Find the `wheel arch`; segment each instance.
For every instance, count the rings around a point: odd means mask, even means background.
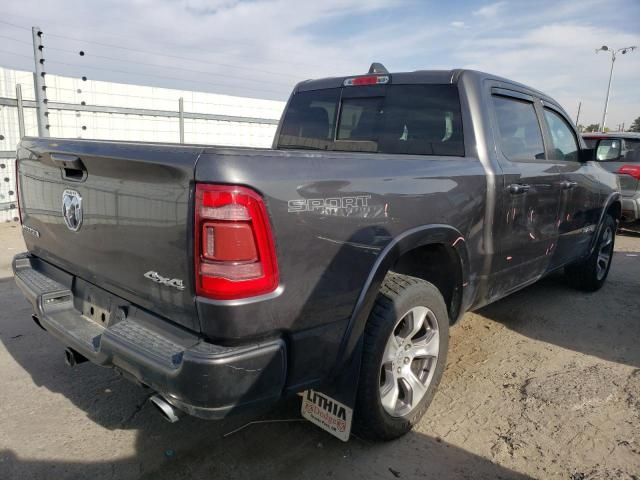
[[[349,360],[363,333],[368,317],[387,272],[394,271],[418,277],[434,283],[443,292],[452,324],[462,314],[463,307],[464,288],[468,285],[469,271],[468,253],[465,238],[457,228],[443,224],[435,224],[411,229],[396,237],[389,243],[377,258],[365,282],[352,312],[342,343],[336,367],[338,368]],[[433,260],[437,258],[437,264],[430,266],[415,265],[417,260]],[[442,271],[437,267],[445,266],[447,271]],[[453,282],[450,286],[446,286],[449,281]]]
[[[612,192],[607,198],[605,205],[600,215],[600,218],[594,235],[593,236],[589,250],[589,254],[591,254],[595,248],[604,222],[605,215],[611,213],[616,221],[619,221],[622,212],[621,195],[619,192]]]

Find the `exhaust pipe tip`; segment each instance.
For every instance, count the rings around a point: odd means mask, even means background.
[[[77,352],[71,348],[67,348],[64,352],[65,358],[65,362],[69,367],[73,367],[81,363],[88,361],[88,359]]]
[[[169,403],[159,394],[154,394],[156,395],[151,396],[149,400],[157,409],[164,419],[171,423],[175,423],[179,420],[182,415],[181,411],[177,409]]]

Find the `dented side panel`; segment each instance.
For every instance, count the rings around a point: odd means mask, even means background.
[[[486,179],[483,167],[476,158],[344,153],[313,153],[302,151],[249,151],[218,149],[204,152],[197,165],[196,180],[222,179],[252,186],[264,195],[271,218],[283,291],[277,298],[261,303],[260,308],[268,322],[241,322],[226,313],[232,308],[222,302],[200,301],[201,326],[211,337],[238,338],[278,329],[292,332],[321,326],[331,322],[348,319],[378,256],[393,239],[416,227],[433,224],[450,225],[462,233],[470,254],[470,271],[481,271],[483,254],[482,238],[485,218]],[[236,302],[233,306],[234,312],[243,310]],[[245,309],[257,308],[254,303],[247,303]]]

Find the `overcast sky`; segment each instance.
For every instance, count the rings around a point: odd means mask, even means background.
[[[604,44],[617,48],[640,44],[640,0],[544,0],[540,1],[422,0],[182,0],[4,0],[0,22],[0,66],[32,70],[30,26],[38,25],[44,30],[48,72],[104,80],[285,100],[291,87],[301,79],[366,72],[371,61],[381,61],[391,71],[466,67],[499,74],[537,88],[556,98],[575,119],[578,102],[583,102],[580,124],[600,122],[610,67],[610,55],[593,51]],[[617,58],[608,121],[610,128],[640,116],[640,49]]]

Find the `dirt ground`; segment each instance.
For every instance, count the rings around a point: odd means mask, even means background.
[[[15,224],[0,225],[0,479],[94,479],[328,478],[543,479],[640,479],[640,236],[619,237],[610,279],[601,291],[587,296],[568,287],[562,276],[554,276],[476,313],[467,315],[452,329],[448,365],[440,389],[420,426],[404,438],[387,444],[369,444],[354,438],[345,444],[298,418],[299,400],[294,398],[259,418],[261,422],[234,432],[251,418],[235,418],[220,424],[185,418],[173,425],[166,423],[146,401],[150,393],[127,382],[108,370],[87,363],[71,369],[64,365],[62,347],[30,321],[31,310],[11,279],[10,258],[23,249],[20,231]]]

